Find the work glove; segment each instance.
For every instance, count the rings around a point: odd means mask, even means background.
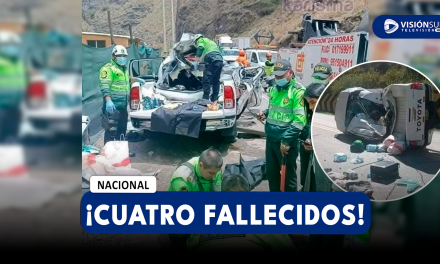
[[[146,82],[146,81],[140,78],[136,78],[136,79],[141,85],[141,86],[145,84]]]
[[[110,100],[109,99],[106,103],[106,110],[109,114],[113,114],[116,109],[114,103]]]

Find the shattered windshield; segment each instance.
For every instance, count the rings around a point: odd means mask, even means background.
[[[369,100],[363,98],[359,100],[359,101],[361,108],[365,114],[375,121],[377,122],[380,118],[386,114],[386,111],[383,105],[377,104]]]

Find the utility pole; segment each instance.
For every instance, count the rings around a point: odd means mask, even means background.
[[[107,11],[108,17],[109,28],[110,32],[111,42],[112,45],[115,44],[113,36],[111,21],[111,18],[110,11]]]
[[[166,27],[165,18],[166,20],[165,13],[165,0],[162,0],[163,8],[163,32],[164,36],[163,37],[164,48],[163,52],[164,54],[167,50],[166,43]]]
[[[175,35],[175,25],[174,8],[174,3],[173,5],[174,0],[171,0],[171,9],[172,25],[172,43],[173,47],[175,42],[176,42]]]

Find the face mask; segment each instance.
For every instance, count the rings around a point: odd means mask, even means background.
[[[126,65],[127,61],[127,58],[125,57],[116,57],[116,63],[120,65],[121,66],[122,66]]]
[[[281,79],[275,79],[275,82],[277,86],[282,87],[286,86],[288,83],[287,79],[285,78]]]
[[[8,45],[4,46],[1,46],[0,49],[0,53],[4,54],[4,55],[9,57],[16,58],[20,55],[20,48],[18,46],[12,45]]]

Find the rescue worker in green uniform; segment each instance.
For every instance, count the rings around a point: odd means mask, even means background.
[[[305,124],[304,108],[302,102],[305,88],[295,78],[290,62],[284,60],[280,60],[275,63],[274,72],[276,85],[270,88],[269,95],[269,109],[259,113],[257,117],[260,121],[266,119],[265,132],[267,136],[266,147],[266,171],[269,182],[269,188],[271,192],[280,192],[280,171],[282,163],[282,158],[286,157],[286,168],[285,191],[290,192],[297,192],[296,160],[298,156],[299,148],[298,134],[303,128]]]
[[[210,100],[212,103],[214,110],[217,106],[218,97],[220,86],[220,81],[221,73],[223,66],[223,58],[220,50],[216,43],[200,34],[197,34],[194,39],[197,49],[196,57],[200,58],[199,61],[205,63],[205,69],[203,73],[202,85],[203,91],[203,99]]]
[[[125,47],[121,45],[116,45],[112,51],[112,60],[101,68],[99,74],[99,84],[103,97],[102,120],[105,131],[104,138],[104,144],[109,141],[120,140],[122,134],[125,138],[127,128],[128,116],[127,105],[128,107],[130,88],[130,81],[133,83],[138,82],[142,85],[146,83],[143,79],[130,77],[126,66],[128,53]],[[111,119],[118,123],[116,125],[111,125]]]
[[[167,191],[221,191],[222,174],[221,169],[223,165],[223,159],[220,153],[214,149],[209,149],[204,151],[203,151],[200,157],[195,157],[186,162],[178,167],[172,176]]]
[[[267,77],[271,76],[274,70],[274,63],[272,61],[272,53],[268,52],[267,51],[266,55],[265,70],[266,75]]]
[[[243,252],[243,250],[249,250],[253,251],[257,250],[270,251],[286,251],[293,253],[297,251],[289,236],[285,234],[193,234],[189,236],[186,246],[188,250],[205,252],[210,251],[226,250],[229,252],[236,250]],[[250,191],[249,185],[242,175],[233,174],[224,179],[221,186],[222,192],[231,192],[235,191],[240,192],[246,192]]]
[[[28,79],[26,66],[21,55],[21,40],[19,35],[12,32],[2,31],[0,34],[0,143],[10,140],[17,140],[19,129],[21,122],[21,115],[20,106],[24,97],[28,82]]]

